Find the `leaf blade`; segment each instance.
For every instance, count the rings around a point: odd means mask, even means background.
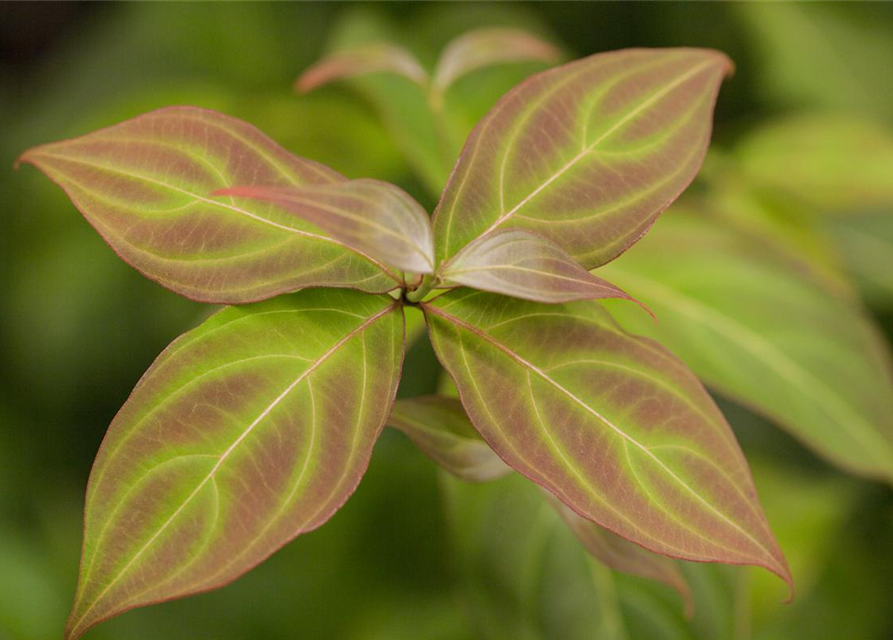
[[[430,274],[434,271],[433,241],[429,217],[422,207],[406,192],[390,183],[369,179],[359,179],[324,186],[296,187],[238,186],[219,190],[213,195],[226,195],[270,202],[318,226],[346,245],[397,268],[414,273]]]
[[[333,53],[323,58],[304,71],[295,82],[295,90],[301,93],[306,93],[331,82],[355,76],[376,73],[390,73],[404,77],[421,86],[427,86],[428,75],[414,55],[402,47],[387,43],[369,43],[363,45],[359,45]]]
[[[587,299],[612,298],[632,299],[629,295],[610,283],[589,273],[554,242],[536,234],[520,229],[503,229],[489,233],[469,243],[448,263],[441,267],[443,280],[495,293],[499,293],[537,302],[556,303]]]
[[[448,293],[424,305],[436,353],[458,386],[463,404],[479,432],[509,465],[552,492],[578,514],[656,553],[689,560],[763,566],[792,584],[789,571],[757,501],[747,465],[726,422],[701,386],[680,361],[653,342],[621,332],[603,310],[589,302],[547,307],[477,292],[460,291]],[[489,405],[499,406],[498,418]]]
[[[473,239],[503,225],[538,231],[558,244],[589,269],[613,259],[645,233],[659,213],[683,191],[700,167],[710,136],[710,117],[721,80],[732,67],[726,56],[710,50],[671,50],[630,50],[596,55],[535,75],[504,96],[471,134],[434,215],[438,259],[447,260]],[[584,104],[580,94],[586,93],[593,104]],[[505,184],[515,185],[515,192],[507,193]],[[667,134],[668,122],[679,125]],[[605,155],[612,163],[599,159]]]
[[[120,257],[147,277],[180,294],[202,302],[248,303],[309,286],[355,287],[372,292],[384,292],[397,285],[397,277],[372,260],[317,232],[304,222],[277,214],[271,206],[257,205],[248,209],[208,197],[213,190],[255,180],[271,185],[332,184],[345,180],[339,174],[317,163],[290,154],[251,125],[213,111],[191,107],[167,107],[71,140],[38,146],[24,153],[19,161],[33,164],[64,190],[83,215]]]
[[[110,427],[91,474],[85,513],[85,535],[79,584],[65,638],[77,638],[93,625],[131,608],[216,588],[249,570],[295,536],[323,524],[352,493],[363,473],[394,398],[402,359],[402,323],[397,305],[386,297],[369,297],[357,292],[316,289],[251,307],[227,308],[173,343],[146,373]],[[345,412],[344,394],[355,398]],[[347,372],[352,362],[359,372]],[[323,418],[330,427],[321,432]]]

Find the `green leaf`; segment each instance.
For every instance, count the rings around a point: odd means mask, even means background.
[[[823,456],[852,472],[893,480],[893,378],[888,350],[874,326],[852,300],[836,293],[808,264],[762,240],[709,216],[687,213],[682,209],[673,212],[643,245],[603,271],[641,297],[659,316],[659,323],[645,323],[620,308],[613,309],[625,327],[658,338],[684,359],[707,385],[769,417]]]
[[[731,62],[720,52],[695,49],[636,49],[594,55],[531,77],[504,96],[473,131],[452,174],[433,218],[438,260],[448,260],[472,240],[497,228],[518,227],[539,232],[557,243],[588,269],[611,261],[644,234],[658,216],[689,184],[700,166],[709,142],[713,107],[721,80],[730,70]]]
[[[362,179],[319,186],[297,187],[241,186],[219,190],[213,195],[227,195],[249,199],[266,201],[316,225],[347,246],[397,268],[414,273],[430,274],[434,272],[434,253],[430,220],[424,209],[406,192],[390,183],[368,179]]]
[[[790,117],[763,125],[743,139],[736,149],[736,154],[747,174],[759,184],[768,185],[794,195],[812,208],[821,211],[851,213],[866,210],[888,211],[893,209],[893,131],[869,120],[829,114],[810,114]]]
[[[295,89],[303,94],[331,82],[354,76],[375,73],[389,73],[402,76],[422,86],[427,86],[429,76],[413,54],[402,47],[391,44],[378,42],[351,47],[326,56],[304,71],[295,82]]]
[[[380,293],[396,287],[399,279],[375,261],[316,231],[313,226],[267,204],[253,203],[246,207],[209,197],[212,191],[239,184],[279,186],[328,185],[345,180],[339,174],[317,163],[291,155],[251,125],[218,113],[193,107],[167,107],[75,139],[34,147],[19,159],[34,165],[65,190],[75,205],[117,253],[140,272],[179,294],[204,302],[244,303],[311,286],[349,287]]]
[[[682,559],[763,566],[791,583],[788,567],[761,510],[746,462],[728,425],[702,386],[679,360],[653,341],[624,333],[596,302],[577,302],[560,306],[546,305],[461,289],[424,304],[435,351],[459,389],[461,400],[477,430],[506,463],[555,494],[578,514],[651,551]]]
[[[129,609],[220,587],[243,574],[297,535],[322,525],[354,491],[368,464],[372,448],[393,404],[402,358],[402,320],[399,305],[387,296],[368,296],[357,292],[314,289],[252,306],[227,308],[171,344],[148,370],[110,426],[91,473],[85,511],[85,532],[79,583],[65,638],[78,638],[91,626]]]
[[[467,32],[448,43],[439,57],[433,77],[432,87],[435,92],[443,93],[460,78],[478,69],[498,64],[523,61],[540,61],[548,63],[557,62],[560,56],[560,50],[550,43],[526,31],[519,29],[499,27],[488,27]]]
[[[432,395],[398,400],[387,423],[407,435],[419,449],[452,474],[468,482],[484,482],[503,476],[511,471],[479,436],[469,421],[458,399]]]
[[[558,303],[584,299],[611,298],[631,299],[627,294],[608,282],[589,273],[557,244],[537,234],[521,229],[504,229],[489,233],[471,242],[447,263],[441,266],[443,280],[478,289],[544,303]]]

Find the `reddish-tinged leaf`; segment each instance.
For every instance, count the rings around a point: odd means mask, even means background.
[[[295,89],[300,92],[305,93],[325,84],[348,77],[372,73],[390,73],[403,76],[420,85],[426,85],[428,81],[428,74],[421,66],[413,54],[401,47],[385,43],[372,43],[337,52],[325,57],[309,68],[296,80]]]
[[[112,423],[95,462],[87,491],[84,544],[78,590],[64,637],[75,640],[93,625],[128,609],[217,588],[240,576],[297,535],[320,526],[344,503],[359,482],[394,400],[402,358],[402,323],[399,305],[388,297],[328,289],[312,289],[252,306],[227,308],[174,342],[152,365]]]
[[[552,239],[586,267],[590,269],[612,260],[643,235],[661,212],[687,187],[699,168],[709,142],[713,107],[720,83],[732,65],[720,52],[696,49],[638,49],[599,54],[532,76],[503,97],[471,134],[451,176],[433,219],[438,259],[445,262],[475,238],[497,228],[518,227],[536,231]]]
[[[249,199],[266,201],[316,225],[346,245],[399,269],[415,273],[434,273],[434,253],[430,220],[424,209],[405,191],[389,183],[370,179],[361,179],[328,185],[300,187],[239,186],[216,191],[214,195],[227,195]]]
[[[624,333],[597,302],[577,302],[559,306],[538,304],[465,289],[447,293],[423,305],[436,353],[458,387],[462,402],[479,433],[508,464],[552,492],[575,512],[652,551],[681,559],[763,566],[791,583],[789,569],[760,508],[747,464],[728,425],[702,386],[681,362],[654,341]]]
[[[594,557],[613,570],[661,582],[676,590],[683,599],[686,616],[691,616],[695,610],[688,582],[677,564],[669,558],[648,551],[642,547],[614,534],[591,521],[581,517],[547,491],[543,491],[549,501],[587,551]]]
[[[280,186],[330,185],[344,181],[343,177],[322,165],[290,154],[250,124],[211,111],[192,107],[168,107],[71,140],[36,147],[26,152],[20,160],[34,165],[65,190],[79,210],[123,259],[154,281],[185,296],[204,302],[245,303],[312,286],[351,287],[380,293],[394,288],[399,279],[373,260],[316,231],[312,225],[265,203],[236,204],[232,199],[213,199],[210,192],[233,185],[253,183]]]
[[[496,230],[473,241],[442,267],[442,279],[447,283],[455,283],[478,289],[544,303],[558,303],[584,299],[615,298],[632,299],[625,292],[588,272],[555,243],[537,234],[521,229]]]
[[[497,64],[526,61],[556,62],[560,57],[560,52],[557,47],[528,32],[518,29],[495,27],[476,30],[465,33],[449,43],[439,57],[432,84],[435,89],[442,92],[459,78],[481,68]]]
[[[416,446],[446,470],[463,480],[470,482],[485,482],[512,472],[480,437],[468,419],[459,399],[433,395],[398,400],[387,424],[405,433]]]

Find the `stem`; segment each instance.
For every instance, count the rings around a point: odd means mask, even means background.
[[[432,274],[426,274],[423,278],[421,282],[417,288],[406,293],[405,297],[407,301],[414,303],[420,302],[432,289],[434,285],[434,278]]]

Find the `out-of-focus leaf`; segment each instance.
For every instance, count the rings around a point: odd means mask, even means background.
[[[347,246],[399,269],[415,273],[434,273],[434,253],[430,219],[424,209],[406,192],[390,183],[368,179],[359,179],[326,185],[293,187],[255,186],[237,186],[216,191],[213,195],[226,195],[253,200],[266,201],[316,225]]]
[[[435,91],[442,93],[459,78],[483,67],[511,62],[534,60],[550,63],[557,62],[560,56],[560,50],[552,44],[524,30],[507,28],[489,27],[468,32],[456,38],[447,45],[439,57],[433,77],[432,86]]]
[[[690,591],[685,578],[678,566],[673,560],[650,552],[631,542],[602,528],[598,525],[580,516],[548,492],[544,492],[573,533],[589,553],[611,569],[665,583],[679,593],[685,604],[686,615],[691,616],[693,612],[693,604]]]
[[[91,474],[85,510],[85,535],[78,589],[65,637],[77,638],[96,623],[132,608],[212,589],[234,580],[297,535],[322,525],[344,502],[357,486],[394,400],[402,357],[402,315],[392,298],[317,288],[250,307],[228,308],[177,340],[153,363],[111,425]]]
[[[847,213],[874,209],[893,211],[893,132],[869,120],[841,116],[812,114],[785,118],[762,126],[744,138],[737,148],[737,155],[747,175],[761,183],[791,193],[815,210],[835,211]]]
[[[731,68],[731,62],[718,51],[693,49],[636,49],[594,55],[533,76],[505,95],[473,131],[452,174],[434,216],[438,260],[448,260],[472,240],[496,228],[519,227],[539,232],[553,240],[589,269],[601,265],[620,254],[646,232],[659,214],[685,189],[698,171],[709,142],[713,107],[721,81]]]
[[[247,207],[209,197],[214,190],[245,183],[286,186],[335,184],[344,180],[339,174],[319,164],[288,153],[251,125],[215,112],[192,107],[167,107],[76,139],[40,146],[25,152],[20,161],[32,163],[63,188],[85,217],[124,260],[153,280],[178,293],[200,301],[240,303],[266,298],[308,286],[353,287],[372,292],[387,291],[397,285],[397,278],[372,259],[314,231],[312,226],[265,203]]]
[[[860,291],[871,305],[888,310],[893,308],[893,208],[884,215],[858,216],[850,216],[827,221],[827,233],[838,249],[845,267],[855,278],[860,287]]]
[[[398,400],[387,424],[405,433],[418,448],[455,476],[470,482],[485,482],[512,472],[480,437],[468,419],[458,399],[432,395]]]
[[[421,66],[413,54],[402,47],[386,43],[371,43],[333,53],[323,58],[301,74],[295,84],[295,90],[304,93],[330,82],[348,77],[373,73],[391,73],[405,77],[421,86],[426,86],[428,82],[428,74]]]
[[[706,384],[769,417],[823,456],[853,472],[893,480],[893,380],[888,350],[875,328],[853,300],[835,293],[803,262],[755,236],[723,224],[721,220],[680,210],[673,211],[643,245],[603,271],[640,297],[656,311],[659,323],[644,322],[620,307],[612,308],[626,328],[658,338],[686,361]]]
[[[589,273],[557,244],[540,235],[521,229],[500,229],[482,236],[467,245],[443,267],[442,277],[445,281],[464,285],[478,289],[544,303],[558,303],[584,299],[615,298],[632,299],[627,294],[608,282]]]
[[[537,304],[466,289],[445,294],[423,305],[436,354],[457,385],[462,402],[477,430],[509,465],[549,490],[579,514],[650,550],[683,559],[763,566],[791,583],[787,565],[760,508],[746,462],[729,427],[705,390],[680,360],[653,341],[624,333],[597,302],[579,302],[558,306]]]

